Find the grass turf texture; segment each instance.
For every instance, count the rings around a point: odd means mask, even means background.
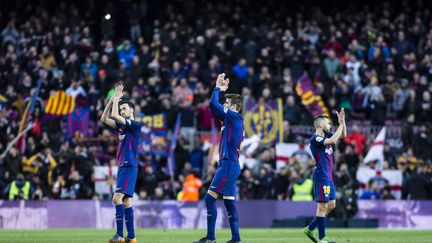
[[[76,229],[51,229],[49,230],[0,230],[0,242],[29,243],[33,243],[76,242],[87,243],[106,242],[114,234],[114,230]],[[348,242],[352,243],[357,242],[397,243],[416,242],[432,242],[432,230],[384,230],[372,229],[368,230],[360,229],[328,229],[327,235],[338,243],[343,242]],[[303,233],[302,228],[297,229],[240,229],[243,243],[286,243],[290,242],[307,243],[312,243]],[[171,230],[149,229],[139,229],[135,231],[139,243],[190,243],[200,238],[205,234],[205,230]],[[226,243],[230,238],[230,229],[216,230],[217,243]]]

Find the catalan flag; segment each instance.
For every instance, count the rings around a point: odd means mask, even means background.
[[[42,82],[42,80],[39,80],[36,89],[32,95],[30,100],[26,106],[24,113],[21,120],[18,132],[18,134],[22,133],[22,132],[27,124],[29,118],[31,114],[34,110],[34,107],[35,101],[38,95]],[[25,134],[18,140],[17,145],[20,149],[21,153],[23,153],[25,149],[26,144],[25,143],[26,138]]]
[[[59,90],[54,93],[54,94],[50,95],[46,106],[45,111],[46,114],[57,115],[66,115],[70,113],[74,110],[75,106],[75,98],[67,95],[64,90]]]
[[[321,115],[324,115],[330,118],[329,112],[323,101],[321,97],[318,93],[312,82],[306,72],[297,82],[296,87],[296,91],[297,93],[301,98],[302,103],[313,116],[314,117]]]

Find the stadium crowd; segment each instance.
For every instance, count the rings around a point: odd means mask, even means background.
[[[343,4],[330,8],[322,4],[289,4],[282,1],[268,1],[256,8],[256,1],[128,1],[108,2],[101,5],[91,0],[77,5],[64,1],[56,2],[42,1],[37,6],[25,0],[1,9],[0,89],[1,99],[0,122],[0,153],[16,137],[25,105],[40,79],[42,84],[31,120],[43,120],[44,104],[53,90],[61,89],[76,99],[76,107],[91,108],[90,126],[91,140],[65,139],[65,117],[39,124],[27,134],[24,152],[14,146],[0,161],[0,190],[2,199],[74,199],[107,198],[95,192],[93,166],[115,164],[116,138],[99,120],[107,100],[113,93],[113,87],[119,82],[123,83],[136,107],[135,114],[147,115],[166,112],[170,131],[174,126],[176,114],[181,113],[182,134],[175,149],[176,168],[174,182],[165,174],[166,158],[146,154],[140,155],[140,170],[136,190],[139,199],[176,199],[172,187],[179,191],[187,180],[195,181],[203,196],[215,171],[214,165],[206,166],[206,154],[196,136],[211,129],[211,116],[207,104],[218,73],[226,72],[231,81],[229,91],[260,100],[282,98],[284,102],[284,141],[304,144],[311,135],[292,132],[295,126],[312,126],[312,117],[302,104],[295,90],[296,81],[304,72],[308,73],[330,111],[346,108],[349,136],[337,145],[337,159],[334,172],[335,184],[349,210],[355,213],[356,190],[360,187],[355,175],[375,135],[367,132],[369,127],[390,124],[401,129],[403,147],[400,154],[393,153],[386,144],[384,168],[400,169],[403,173],[403,199],[432,199],[432,122],[432,23],[430,3],[426,1],[370,2],[360,5]],[[311,158],[293,157],[285,168],[275,171],[275,146],[261,144],[252,156],[258,161],[255,168],[244,168],[238,182],[240,199],[267,199],[292,200],[295,186],[311,177],[313,162]],[[392,199],[388,187],[379,189],[371,182],[361,199]]]

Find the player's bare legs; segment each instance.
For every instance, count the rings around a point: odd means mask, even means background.
[[[209,189],[207,193],[211,195],[213,198],[217,199],[221,196],[219,194],[210,190]]]
[[[332,200],[328,202],[327,206],[326,217],[336,206],[336,200]]]
[[[107,242],[114,243],[124,243],[125,241],[123,237],[123,231],[124,215],[125,211],[123,203],[124,194],[122,193],[114,193],[113,198],[112,200],[115,206],[116,210],[116,230],[117,228],[116,234]]]
[[[136,240],[134,230],[134,224],[133,209],[131,203],[131,198],[129,198],[123,197],[122,202],[124,206],[125,212],[125,222],[127,229],[128,234],[126,238],[125,239],[125,243],[136,243]]]

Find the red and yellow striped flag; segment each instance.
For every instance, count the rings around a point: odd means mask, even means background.
[[[74,110],[75,106],[75,98],[67,95],[63,90],[57,90],[54,95],[53,93],[49,98],[45,109],[45,113],[55,115],[65,115],[70,113]]]
[[[314,86],[306,72],[297,82],[295,89],[297,93],[301,98],[302,103],[306,108],[312,115],[314,117],[321,115],[326,115],[330,120],[330,115],[328,109]]]

